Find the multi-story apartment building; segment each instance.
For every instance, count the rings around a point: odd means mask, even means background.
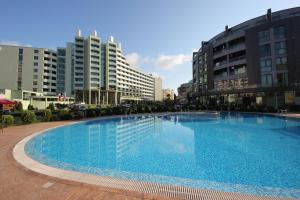
[[[1,71],[0,76],[0,86],[2,89],[21,90],[25,90],[43,93],[43,94],[48,95],[56,95],[57,91],[57,55],[56,51],[51,50],[43,48],[23,47],[16,46],[0,45],[0,67]]]
[[[245,104],[260,103],[271,106],[278,107],[285,104],[290,104],[297,103],[299,94],[300,82],[300,7],[273,12],[269,9],[267,14],[244,22],[231,28],[226,25],[225,30],[208,41],[203,42],[199,51],[193,53],[193,92],[195,99],[198,103],[207,103],[209,99],[215,99],[219,102],[226,102],[239,101]]]
[[[121,44],[114,42],[113,36],[106,42],[102,42],[96,32],[86,38],[81,35],[81,31],[79,30],[75,38],[75,42],[72,44],[68,43],[66,50],[65,66],[66,70],[65,77],[65,93],[68,94],[74,95],[78,101],[97,104],[117,104],[124,100],[154,100],[154,78],[150,75],[144,73],[131,66],[127,61],[125,57],[122,53]],[[70,87],[70,78],[73,82]]]
[[[158,77],[155,77],[154,80],[154,90],[155,94],[154,95],[155,99],[153,100],[157,101],[161,101],[163,100],[163,96],[162,83],[162,78]]]

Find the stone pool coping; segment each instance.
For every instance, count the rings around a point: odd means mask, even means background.
[[[288,199],[286,198],[268,197],[228,192],[217,191],[213,190],[195,189],[184,187],[171,185],[167,185],[156,183],[150,183],[139,181],[118,179],[118,178],[100,176],[88,174],[56,168],[45,165],[38,162],[32,159],[26,155],[25,150],[25,145],[29,140],[37,135],[41,134],[48,130],[56,128],[62,126],[69,125],[82,122],[83,121],[91,121],[99,119],[107,119],[123,117],[133,117],[155,115],[161,115],[191,113],[200,113],[204,114],[207,112],[177,112],[175,113],[164,113],[146,114],[124,115],[112,116],[89,119],[76,122],[68,123],[64,125],[60,125],[37,132],[26,137],[18,143],[15,146],[13,150],[13,156],[16,161],[24,167],[33,171],[37,173],[53,177],[60,179],[94,185],[107,188],[112,188],[116,189],[133,191],[135,192],[155,195],[181,199],[254,199]]]

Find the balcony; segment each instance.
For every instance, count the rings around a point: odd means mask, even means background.
[[[228,54],[228,53],[227,49],[223,49],[219,51],[213,53],[213,59],[215,59],[223,56]]]
[[[229,65],[227,65],[228,63],[226,59],[225,61],[217,62],[214,66],[214,70],[218,70],[224,68],[225,68]]]
[[[232,53],[239,51],[245,50],[246,48],[246,47],[245,43],[240,43],[242,44],[238,44],[231,46],[228,48],[228,52],[229,54]]]
[[[237,65],[246,63],[246,55],[241,55],[243,56],[239,56],[229,59],[230,66],[231,65]]]

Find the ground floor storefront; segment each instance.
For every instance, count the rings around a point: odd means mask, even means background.
[[[260,89],[262,90],[247,90],[225,91],[216,91],[199,94],[193,96],[193,103],[202,105],[207,106],[215,106],[219,107],[224,110],[233,109],[243,107],[243,109],[248,108],[248,109],[258,107],[262,107],[271,108],[275,110],[284,109],[288,109],[292,111],[298,111],[300,108],[300,93],[299,89],[286,89],[282,90],[278,89],[264,89],[266,90]]]

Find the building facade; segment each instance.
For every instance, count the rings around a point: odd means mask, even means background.
[[[192,93],[193,84],[192,80],[187,83],[184,83],[179,86],[177,90],[178,90],[178,94],[177,99],[180,104],[185,104],[189,103],[190,99],[191,91]]]
[[[79,101],[91,104],[118,104],[124,101],[154,100],[154,78],[150,75],[146,74],[131,66],[130,65],[122,53],[121,44],[114,41],[112,35],[107,42],[102,42],[96,32],[86,38],[81,35],[81,31],[79,30],[76,36],[73,45],[69,44],[67,46],[67,52],[65,62],[65,66],[67,73],[65,73],[65,91],[68,94],[74,95],[77,101]],[[68,79],[74,80],[70,87],[66,85],[71,83]]]
[[[24,47],[0,45],[0,67],[1,71],[0,78],[0,87],[13,90],[22,90],[40,92],[46,95],[70,96],[75,97],[76,101],[91,104],[118,104],[124,101],[151,101],[161,97],[155,96],[155,78],[151,75],[142,72],[129,64],[125,56],[123,55],[120,43],[115,42],[112,36],[105,43],[99,38],[96,31],[87,37],[82,36],[81,31],[78,30],[73,42],[66,43],[66,47],[60,47],[55,50],[56,51],[42,48]],[[162,85],[160,81],[160,86],[157,82],[157,88]]]
[[[162,83],[162,78],[158,77],[155,77],[154,80],[154,92],[155,92],[154,96],[154,100],[157,101],[161,101],[163,100],[163,96]]]
[[[298,103],[300,83],[300,7],[274,12],[269,9],[267,14],[247,21],[231,28],[226,26],[224,31],[208,41],[203,41],[198,52],[193,52],[193,95],[196,103],[206,104],[213,99],[220,103],[229,102],[239,102],[243,104],[262,104],[278,108],[283,105]]]
[[[0,76],[0,84],[1,88],[9,89],[14,90],[24,90],[38,92],[42,93],[45,95],[57,95],[57,52],[49,49],[42,48],[24,47],[14,46],[0,45],[0,67],[1,71]]]
[[[163,100],[174,100],[174,91],[171,89],[165,89],[161,90],[163,91]]]

